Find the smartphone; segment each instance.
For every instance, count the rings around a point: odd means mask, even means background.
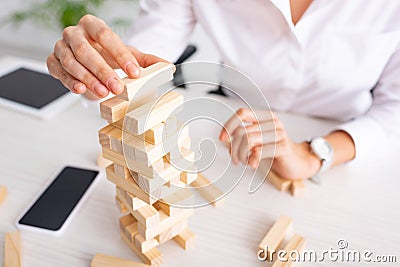
[[[59,172],[33,201],[31,205],[21,215],[16,222],[17,227],[21,229],[31,230],[56,234],[60,234],[73,216],[78,211],[79,207],[84,201],[93,187],[99,175],[99,171],[67,166]]]

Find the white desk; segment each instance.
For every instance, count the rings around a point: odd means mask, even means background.
[[[377,254],[396,255],[400,261],[400,217],[399,212],[400,204],[398,162],[400,151],[394,147],[382,160],[363,165],[347,165],[336,168],[323,175],[323,183],[320,187],[308,182],[309,195],[305,198],[293,198],[287,193],[281,193],[266,182],[254,195],[247,194],[248,182],[245,178],[227,197],[223,206],[218,208],[208,207],[196,209],[194,216],[190,218],[190,227],[198,235],[195,249],[185,252],[173,242],[162,245],[160,249],[164,256],[165,266],[266,266],[257,260],[256,249],[261,239],[280,214],[286,214],[294,219],[294,228],[296,233],[306,236],[308,243],[307,248],[318,250],[336,248],[337,239],[343,238],[348,241],[351,249],[369,249]],[[95,168],[95,160],[98,152],[97,131],[104,123],[100,118],[95,107],[85,108],[78,102],[54,120],[42,121],[0,107],[0,184],[8,186],[9,196],[0,208],[0,252],[4,249],[4,233],[15,230],[14,220],[53,174],[65,164],[76,164]],[[24,232],[23,239],[25,267],[67,266],[87,267],[94,254],[102,253],[133,260],[139,260],[120,239],[117,224],[118,213],[114,204],[114,186],[103,178],[85,205],[60,238]],[[332,123],[281,113],[281,119],[285,122],[290,134],[297,140],[324,132]],[[363,266],[363,263],[352,263],[345,266]],[[219,157],[228,157],[228,153],[219,153]],[[317,265],[329,266],[329,261]],[[217,135],[212,128],[209,135]],[[186,94],[197,93],[190,90]],[[195,139],[197,132],[192,130]]]

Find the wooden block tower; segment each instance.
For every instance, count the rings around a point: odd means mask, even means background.
[[[182,110],[183,96],[175,92],[171,91],[161,96],[157,95],[157,88],[172,80],[175,69],[174,65],[166,63],[158,63],[142,70],[141,78],[135,79],[124,78],[125,87],[124,92],[101,103],[100,108],[101,115],[109,124],[99,131],[99,140],[102,147],[103,158],[114,162],[106,168],[107,179],[116,185],[116,204],[121,213],[119,224],[122,238],[144,263],[154,266],[159,266],[162,262],[162,255],[157,247],[162,244],[172,239],[178,244],[185,249],[189,248],[193,243],[195,235],[188,227],[188,219],[193,213],[192,209],[184,207],[193,200],[193,193],[188,189],[183,187],[194,182],[198,177],[194,163],[194,152],[190,149],[191,141],[188,128],[183,126],[176,118],[176,114]],[[181,170],[194,170],[188,172]]]

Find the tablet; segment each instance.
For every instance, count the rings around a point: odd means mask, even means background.
[[[0,78],[0,105],[6,106],[9,108],[27,113],[42,118],[50,118],[55,116],[64,108],[77,98],[66,88],[60,82],[44,72],[23,66],[19,66],[8,72],[3,72]]]

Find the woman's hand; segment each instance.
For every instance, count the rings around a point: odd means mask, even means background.
[[[247,164],[256,169],[262,159],[274,159],[272,166],[272,170],[283,178],[290,179],[305,179],[310,177],[315,174],[319,170],[321,163],[317,156],[310,151],[308,143],[295,143],[290,139],[285,130],[283,125],[273,112],[260,110],[256,111],[248,109],[239,109],[227,122],[220,135],[220,140],[224,142],[230,142],[231,146],[231,155],[234,165],[240,162]]]
[[[63,33],[63,38],[55,44],[54,52],[47,58],[47,64],[50,74],[61,82],[74,93],[82,94],[89,90],[98,97],[105,97],[111,92],[115,94],[121,93],[123,89],[122,81],[118,76],[113,69],[121,68],[130,78],[137,78],[140,74],[140,66],[145,67],[164,60],[152,55],[145,54],[132,47],[126,46],[116,33],[115,33],[100,19],[91,15],[85,15],[80,21],[77,26],[71,26],[66,28]]]

